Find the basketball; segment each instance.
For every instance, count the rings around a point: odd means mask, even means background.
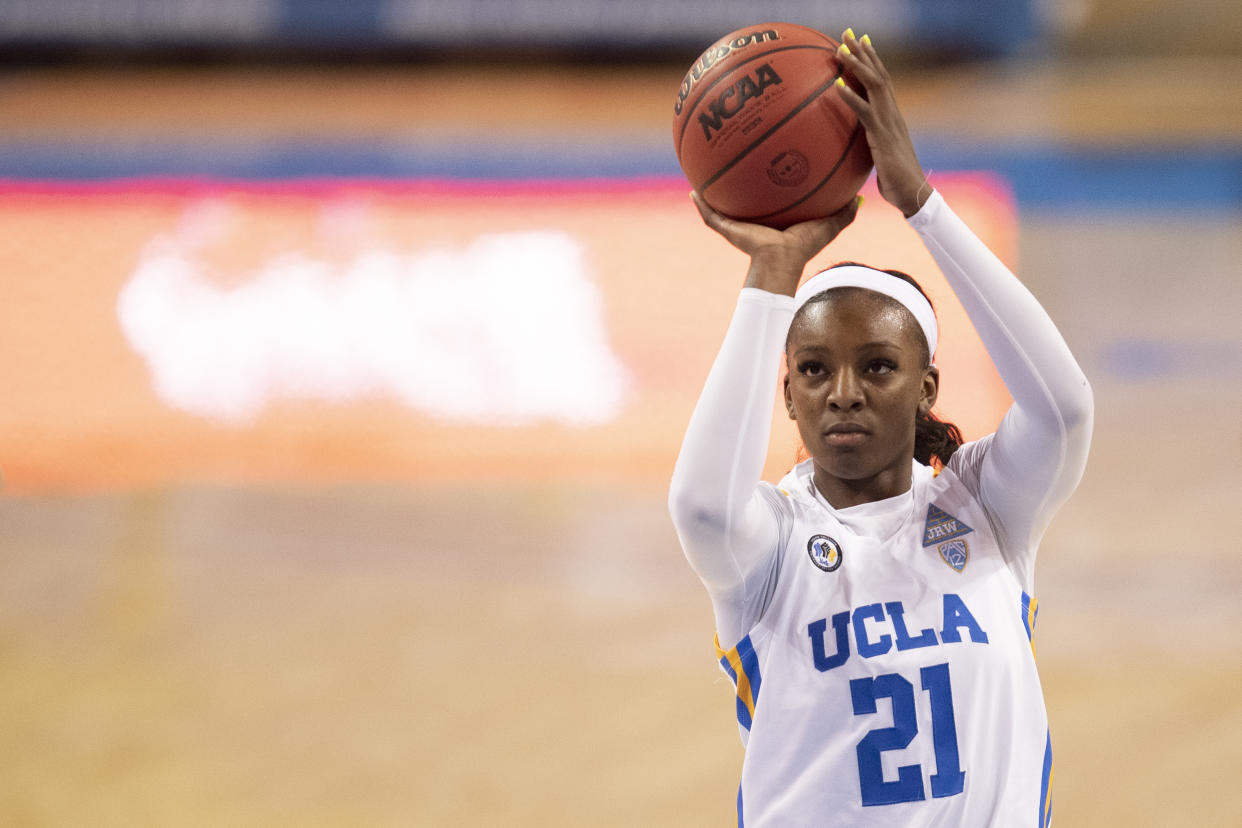
[[[732,32],[718,40],[697,59],[684,78],[674,105],[673,135],[679,164],[696,191],[714,210],[733,218],[778,228],[835,213],[857,194],[873,167],[864,128],[833,86],[843,69],[836,55],[838,42],[813,29],[789,23],[762,23]],[[845,81],[861,94],[861,87],[847,77]]]

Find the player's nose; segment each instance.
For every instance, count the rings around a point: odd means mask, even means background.
[[[826,401],[829,408],[838,411],[851,411],[860,409],[863,405],[864,401],[861,384],[855,372],[847,368],[836,371],[828,384]]]

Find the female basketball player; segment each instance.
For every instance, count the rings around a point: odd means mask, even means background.
[[[957,431],[930,416],[939,385],[936,315],[919,287],[897,275],[856,265],[828,269],[797,288],[805,264],[853,220],[857,207],[782,231],[727,219],[694,197],[706,224],[751,257],[749,271],[728,332],[687,430],[671,485],[670,510],[687,558],[712,595],[721,663],[736,685],[738,718],[746,750],[737,804],[739,825],[1047,826],[1050,812],[1051,740],[1030,638],[1035,616],[1033,568],[1037,545],[1053,514],[1075,488],[1085,466],[1094,405],[1087,381],[1047,314],[1013,274],[968,230],[924,177],[883,64],[868,40],[845,32],[841,59],[867,95],[838,88],[865,126],[883,198],[902,212],[925,243],[969,315],[1015,401],[994,434],[961,446]],[[788,360],[783,399],[809,454],[777,487],[759,480],[768,443],[771,390],[778,379],[777,350]]]

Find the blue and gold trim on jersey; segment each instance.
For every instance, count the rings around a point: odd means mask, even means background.
[[[1045,750],[1042,766],[1039,809],[1037,824],[1040,828],[1048,828],[1051,823],[1051,800],[1053,769],[1050,730],[1046,737]],[[1033,632],[1036,624],[1038,613],[1038,601],[1023,590],[1021,597],[1021,619],[1034,656]]]
[[[754,716],[762,681],[757,655],[748,635],[729,651],[722,650],[717,636],[715,644],[716,653],[722,668],[733,682],[736,690],[736,707],[738,723],[749,732]]]
[[[1033,635],[1038,613],[1038,601],[1023,591],[1021,595],[1021,619],[1031,647],[1033,656],[1035,653],[1035,648],[1033,642]]]
[[[1051,823],[1051,799],[1053,775],[1052,748],[1051,750],[1050,731],[1047,737],[1042,772],[1039,814],[1037,824],[1041,828],[1048,828]]]

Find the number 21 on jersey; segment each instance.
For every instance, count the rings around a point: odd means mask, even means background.
[[[873,729],[856,745],[863,806],[883,805],[925,800],[925,793],[922,766],[914,764],[899,767],[896,780],[885,781],[881,759],[882,752],[905,749],[919,735],[914,685],[899,673],[890,673],[871,677],[850,680],[850,688],[854,715],[861,716],[877,714],[877,699],[891,698],[893,726]],[[931,796],[937,798],[959,795],[964,789],[965,773],[961,770],[948,664],[944,663],[921,668],[919,672],[921,687],[928,697],[931,715],[933,744],[936,769],[930,777]]]

